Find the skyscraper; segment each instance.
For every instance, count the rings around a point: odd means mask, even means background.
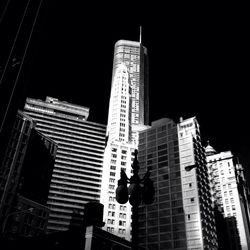
[[[55,142],[46,136],[40,133],[35,127],[35,122],[23,112],[19,111],[14,124],[8,146],[5,151],[5,156],[0,168],[0,217],[1,233],[6,237],[17,237],[23,235],[33,235],[39,233],[36,231],[32,231],[31,228],[23,225],[24,216],[27,215],[28,209],[32,208],[32,213],[29,214],[33,226],[37,225],[41,230],[45,230],[47,221],[48,209],[46,205],[49,191],[49,187],[52,174],[52,168],[54,164],[57,146]]]
[[[133,155],[138,143],[138,131],[145,128],[148,123],[148,61],[147,50],[140,42],[124,40],[120,40],[115,43],[111,90],[109,108],[107,131],[107,142],[104,155],[104,162],[102,186],[101,201],[104,205],[104,218],[105,224],[104,229],[115,234],[130,240],[131,222],[131,208],[130,204],[118,205],[115,199],[115,190],[117,186],[117,182],[120,177],[121,168],[125,171],[129,179],[131,175],[131,166],[134,157]]]
[[[233,155],[231,151],[217,152],[212,146],[208,144],[206,148],[207,161],[209,172],[211,178],[212,190],[212,194],[216,203],[222,208],[225,219],[229,219],[235,217],[242,250],[246,250],[250,248],[250,239],[249,202],[249,190],[246,184],[244,177],[243,168],[242,166]],[[238,236],[232,235],[233,239]]]
[[[148,125],[149,121],[149,99],[148,86],[149,82],[148,63],[148,55],[147,48],[140,43],[142,42],[124,40],[120,40],[116,42],[114,49],[114,56],[113,63],[112,80],[110,101],[113,98],[112,93],[114,87],[113,84],[116,83],[117,72],[121,65],[126,66],[128,73],[128,79],[130,87],[130,91],[131,99],[129,103],[131,107],[131,117],[132,137],[136,142],[137,133],[136,131],[140,130],[140,125]],[[109,117],[114,106],[114,105],[110,103],[109,110]],[[112,125],[108,123],[108,133],[109,131],[109,125]]]
[[[139,209],[139,244],[150,249],[216,249],[217,245],[216,232],[211,196],[209,186],[208,174],[204,149],[201,144],[199,125],[196,118],[194,117],[185,120],[181,119],[179,123],[175,123],[172,119],[165,118],[152,122],[151,127],[139,133],[138,159],[141,167],[141,172],[151,169],[151,177],[154,183],[156,192],[155,201],[150,205],[141,205]]]
[[[50,209],[47,231],[67,230],[73,222],[78,223],[82,223],[84,208],[84,204],[90,201],[100,201],[101,184],[102,174],[103,156],[105,141],[106,126],[98,123],[87,121],[89,113],[89,108],[73,104],[50,97],[47,97],[45,101],[27,98],[24,110],[36,123],[36,127],[40,132],[54,140],[58,144],[58,148],[56,156],[47,204]]]

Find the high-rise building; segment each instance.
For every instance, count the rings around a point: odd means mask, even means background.
[[[57,146],[55,142],[38,131],[35,127],[35,123],[30,117],[19,111],[16,116],[16,120],[14,124],[8,146],[5,152],[5,156],[0,168],[0,218],[1,232],[4,237],[11,237],[25,235],[36,235],[46,228],[48,209],[46,205],[55,157]],[[37,229],[24,226],[26,220],[29,216],[28,223]],[[32,208],[32,213],[28,210]]]
[[[107,131],[107,142],[104,155],[104,162],[102,186],[101,201],[104,205],[104,220],[105,224],[104,229],[112,233],[129,240],[131,239],[131,208],[130,204],[121,205],[116,202],[115,197],[115,190],[117,186],[117,182],[120,177],[121,168],[125,171],[129,179],[130,178],[132,169],[131,167],[134,156],[134,151],[137,147],[138,141],[138,131],[145,128],[145,125],[148,124],[148,63],[147,50],[140,42],[124,40],[120,40],[115,43],[111,91],[109,109]]]
[[[70,227],[72,223],[82,223],[84,208],[84,204],[90,201],[100,201],[101,185],[102,176],[103,156],[105,144],[106,125],[88,121],[87,120],[89,113],[89,108],[73,104],[50,97],[47,97],[45,101],[27,98],[24,110],[36,123],[36,127],[40,132],[54,140],[58,146],[49,193],[47,205],[50,209],[47,231],[55,231],[66,230]]]
[[[114,49],[114,56],[113,63],[112,80],[110,102],[114,97],[113,93],[115,86],[112,86],[118,84],[116,79],[118,70],[122,67],[126,67],[128,74],[128,78],[130,89],[130,95],[131,99],[129,104],[131,108],[130,114],[131,113],[130,121],[132,129],[132,137],[135,142],[138,134],[137,131],[140,130],[140,125],[148,125],[149,121],[149,95],[148,90],[149,86],[148,65],[148,55],[147,48],[143,46],[141,42],[125,40],[120,40],[115,43]],[[114,104],[110,103],[109,110],[109,117],[113,113],[111,109],[119,110],[120,107],[116,108]],[[108,128],[107,132],[109,132],[109,123],[108,121]]]
[[[217,245],[216,230],[211,198],[205,152],[201,144],[200,129],[196,118],[194,117],[175,123],[172,119],[165,118],[152,122],[151,127],[139,133],[138,158],[142,174],[147,170],[151,170],[151,179],[153,180],[155,189],[155,201],[150,205],[140,205],[139,210],[139,244],[144,247],[151,249],[216,249]]]
[[[208,143],[207,147],[205,148],[207,157],[207,163],[211,180],[212,189],[211,190],[214,201],[221,207],[224,215],[225,219],[232,221],[232,217],[236,218],[236,222],[237,228],[235,228],[234,233],[231,238],[237,239],[238,235],[239,235],[242,250],[246,250],[250,248],[250,235],[249,204],[249,190],[245,180],[242,165],[238,161],[233,155],[231,151],[218,152]],[[231,227],[234,224],[230,223]],[[241,249],[239,248],[233,248],[236,249]]]

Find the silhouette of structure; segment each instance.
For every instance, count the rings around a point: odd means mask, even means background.
[[[1,56],[0,61],[0,101],[1,99],[0,112],[0,162],[2,162],[4,156],[4,152],[8,144],[13,125],[15,121],[18,110],[23,107],[25,100],[26,83],[25,78],[28,71],[28,58],[30,58],[31,47],[36,45],[33,39],[39,17],[42,3],[42,0],[25,0],[23,1],[13,0],[3,1],[2,0],[3,10],[0,14],[1,15],[0,30],[1,41],[0,52]]]

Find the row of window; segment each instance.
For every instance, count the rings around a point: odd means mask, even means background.
[[[96,131],[97,133],[104,132],[105,134],[106,126],[106,125],[94,123],[93,122],[77,120],[75,118],[61,117],[57,114],[44,114],[44,112],[39,112],[33,111],[28,108],[28,111],[25,107],[25,113],[26,113],[36,120],[44,121],[49,122],[49,120],[52,124],[56,124],[59,127],[68,127],[65,125],[70,124],[73,126],[75,125],[76,126],[76,130],[80,130],[81,128],[87,131],[87,129],[91,129],[88,131],[92,132]]]

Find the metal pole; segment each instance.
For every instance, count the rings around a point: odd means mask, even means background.
[[[132,250],[137,250],[138,248],[138,207],[139,206],[135,205],[133,206],[132,207]]]

